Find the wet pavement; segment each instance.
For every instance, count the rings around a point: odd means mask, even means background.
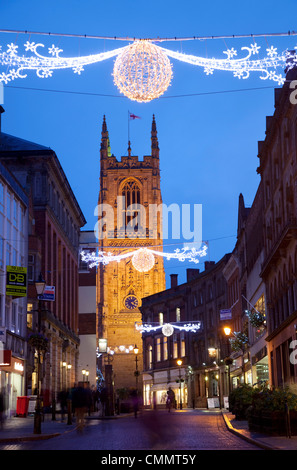
[[[41,427],[42,431],[41,434],[34,434],[34,418],[30,416],[24,418],[20,417],[13,417],[6,420],[2,428],[0,428],[0,448],[4,448],[5,444],[14,443],[24,443],[32,441],[49,440],[61,436],[65,437],[69,433],[76,430],[76,425],[74,417],[69,425],[66,417],[62,422],[60,416],[53,420],[51,415],[46,415]],[[218,410],[217,413],[223,416],[227,434],[229,432],[246,442],[256,446],[260,449],[271,450],[297,450],[297,436],[288,437],[284,436],[270,436],[259,433],[249,431],[247,421],[237,421],[234,416],[226,410]],[[91,423],[92,419],[94,424],[99,422],[99,420],[111,421],[118,420],[122,418],[133,420],[133,414],[129,415],[118,415],[108,418],[102,418],[97,412],[85,418]],[[193,415],[202,416],[203,410],[190,410],[182,410],[186,420]]]

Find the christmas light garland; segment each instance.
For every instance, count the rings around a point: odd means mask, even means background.
[[[201,322],[190,323],[188,322],[170,323],[166,323],[162,325],[159,323],[145,323],[143,324],[135,322],[135,329],[143,333],[147,333],[154,332],[158,330],[162,331],[163,335],[169,337],[174,333],[174,329],[181,331],[191,332],[194,333],[201,329]]]
[[[181,262],[188,261],[196,264],[199,263],[199,258],[207,255],[207,246],[203,245],[201,249],[197,250],[196,248],[183,247],[182,249],[177,249],[172,253],[166,253],[159,251],[146,248],[142,248],[117,255],[111,252],[100,251],[96,252],[89,252],[81,251],[81,260],[89,265],[90,268],[97,266],[100,264],[106,265],[113,261],[119,262],[127,258],[132,257],[132,263],[135,269],[141,272],[147,272],[152,269],[155,263],[155,259],[154,256],[161,256],[167,259],[167,260],[176,259]]]
[[[116,56],[113,72],[114,81],[120,92],[132,100],[140,102],[148,102],[161,96],[169,87],[172,77],[172,66],[168,57],[196,66],[202,67],[206,75],[211,75],[216,71],[227,71],[233,73],[234,78],[247,79],[252,72],[258,72],[261,80],[272,80],[281,86],[285,81],[283,72],[297,65],[296,53],[296,46],[293,51],[286,50],[278,53],[277,47],[271,46],[266,48],[266,56],[258,58],[261,47],[255,42],[249,46],[241,47],[244,57],[238,58],[239,52],[233,48],[227,48],[223,53],[226,57],[219,59],[201,57],[173,51],[154,44],[152,39],[137,39],[127,46],[115,49],[108,52],[79,57],[66,58],[60,57],[63,50],[53,44],[48,49],[48,56],[40,54],[40,49],[45,48],[44,44],[27,41],[24,45],[25,52],[33,52],[30,56],[18,54],[18,45],[12,43],[8,44],[5,51],[0,47],[0,65],[6,68],[5,72],[0,73],[0,82],[7,83],[18,78],[26,79],[28,71],[36,71],[37,76],[41,78],[50,78],[55,70],[64,69],[72,69],[74,73],[80,75],[84,70],[85,66],[100,62]],[[161,38],[159,42],[167,40]],[[281,73],[276,72],[281,68]]]

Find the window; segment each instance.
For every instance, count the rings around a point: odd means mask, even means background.
[[[14,198],[13,200],[13,223],[14,227],[17,227],[18,217],[18,207],[17,202]]]
[[[182,357],[184,357],[186,355],[185,344],[185,338],[183,333],[180,339],[181,356]]]
[[[6,243],[6,265],[11,265],[11,247],[9,243]]]
[[[150,344],[148,351],[148,368],[151,369],[152,369],[153,365],[153,350],[151,345]]]
[[[4,240],[0,235],[0,268],[3,269],[4,269]]]
[[[11,195],[8,191],[7,193],[6,200],[7,198],[6,205],[6,211],[7,219],[11,221]]]
[[[18,260],[17,251],[14,247],[13,249],[12,252],[12,265],[14,266],[18,266]]]
[[[28,257],[28,281],[35,281],[35,255],[29,254]]]
[[[174,335],[173,340],[173,357],[174,359],[178,358],[178,346],[177,335]]]
[[[122,189],[122,197],[124,198],[123,202],[122,213],[122,223],[126,228],[130,222],[137,217],[137,212],[135,207],[131,209],[131,206],[136,204],[140,205],[140,189],[135,180],[130,180],[132,181],[127,181]]]
[[[4,187],[2,183],[0,183],[0,212],[4,213]]]
[[[27,306],[27,327],[31,329],[33,329],[33,305],[32,303],[28,303]]]
[[[176,309],[176,322],[180,322],[180,309],[178,306]]]
[[[12,305],[12,309],[11,324],[11,331],[15,333],[16,333],[17,315],[17,306],[13,301]]]
[[[160,362],[161,360],[161,338],[159,337],[157,338],[156,339],[156,358],[157,362]]]
[[[163,338],[163,358],[164,360],[168,360],[168,339],[165,335]]]
[[[162,312],[160,312],[159,315],[159,321],[160,325],[163,325],[164,321],[164,316]]]

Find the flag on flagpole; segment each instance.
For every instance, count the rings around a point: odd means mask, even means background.
[[[137,119],[141,119],[142,118],[134,114],[129,112],[130,121],[132,119],[133,120]]]

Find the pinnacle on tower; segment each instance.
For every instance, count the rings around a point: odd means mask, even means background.
[[[107,129],[106,118],[104,114],[103,119],[101,137],[101,150],[107,150],[107,156],[111,156],[110,147],[109,134]]]
[[[107,128],[106,122],[106,118],[104,114],[103,118],[102,131],[102,136],[104,133],[108,133]]]
[[[156,150],[159,150],[159,148],[157,134],[157,130],[156,126],[155,115],[153,115],[152,127],[151,132],[151,141],[152,155],[158,157],[157,153],[156,155]]]

